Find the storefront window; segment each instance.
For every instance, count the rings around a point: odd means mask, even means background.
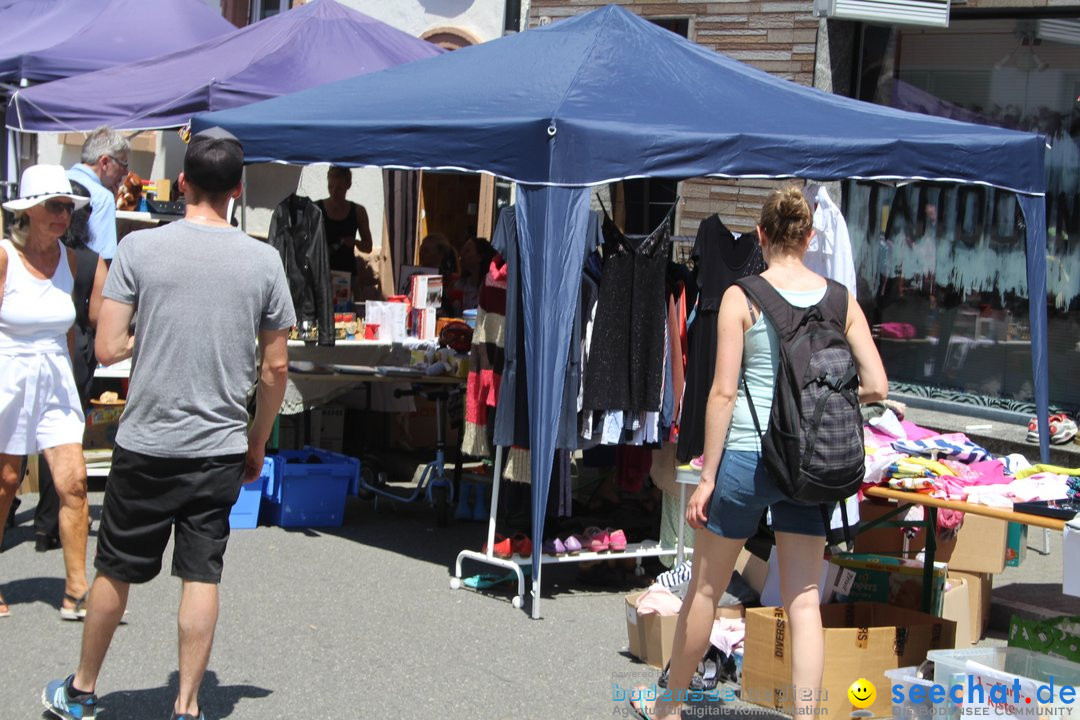
[[[918,183],[895,187],[852,181],[846,187],[846,206],[860,283],[858,298],[874,327],[891,382],[908,392],[1029,412],[1033,400],[1023,219],[1014,194],[982,186]],[[1047,137],[1047,296],[1051,403],[1067,410],[1080,410],[1080,294],[1080,20],[995,19],[991,20],[954,20],[948,30],[866,27],[857,89],[861,99],[928,114],[1041,133]]]

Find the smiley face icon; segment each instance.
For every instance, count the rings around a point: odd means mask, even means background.
[[[860,678],[851,685],[848,690],[848,697],[853,706],[860,709],[864,709],[869,707],[874,703],[876,696],[876,689],[874,685],[864,678]]]

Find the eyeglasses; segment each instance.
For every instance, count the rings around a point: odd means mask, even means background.
[[[129,167],[129,161],[122,161],[117,158],[113,156],[108,156],[113,162],[117,164],[123,168],[123,170],[127,171]]]
[[[44,202],[43,205],[47,212],[51,214],[58,215],[62,213],[72,214],[75,208],[74,203],[68,202],[63,202],[55,199],[51,199]]]

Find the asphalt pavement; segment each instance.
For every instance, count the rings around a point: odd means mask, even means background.
[[[201,698],[208,720],[399,718],[625,718],[621,704],[612,701],[614,688],[655,681],[657,672],[628,656],[623,595],[635,589],[630,581],[599,587],[584,582],[579,568],[546,566],[541,621],[510,605],[510,593],[449,589],[454,560],[461,548],[480,548],[486,525],[466,522],[436,529],[431,511],[420,504],[391,506],[350,499],[344,528],[292,531],[274,527],[234,531],[226,558],[220,621],[213,655]],[[11,605],[12,617],[0,621],[4,663],[0,684],[0,720],[32,720],[43,717],[39,697],[46,681],[72,673],[77,660],[81,625],[60,620],[58,609],[63,588],[61,552],[35,553],[30,519],[36,496],[26,495],[19,516],[20,526],[8,531],[0,564],[0,588]],[[180,582],[166,573],[131,592],[129,623],[119,628],[98,685],[102,717],[111,720],[168,719],[176,689],[175,614]],[[1060,593],[1061,563],[1060,536],[1054,533],[1048,557],[1029,551],[1025,565],[997,576],[995,593],[1008,590],[1037,607]],[[728,718],[763,718],[761,710],[736,704],[722,713]],[[99,517],[103,492],[91,490],[92,516]],[[467,564],[466,575],[491,569]],[[1031,544],[1041,548],[1041,532],[1032,536]]]

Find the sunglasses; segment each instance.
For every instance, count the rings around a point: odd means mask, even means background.
[[[122,161],[112,156],[108,156],[112,161],[123,168],[123,170],[127,171],[129,167],[129,161]]]
[[[66,212],[68,214],[72,214],[75,208],[74,203],[68,202],[63,202],[55,199],[51,199],[44,202],[43,205],[47,212],[56,215]]]

